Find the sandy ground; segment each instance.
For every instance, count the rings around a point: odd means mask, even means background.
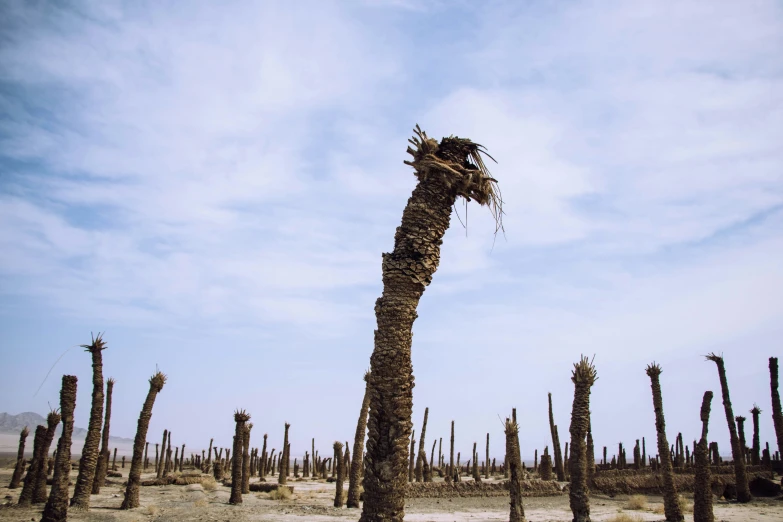
[[[230,489],[221,485],[209,492],[198,484],[187,486],[154,486],[141,488],[141,507],[127,511],[118,510],[124,494],[123,479],[118,478],[102,489],[101,495],[92,495],[92,509],[88,512],[69,512],[69,520],[78,521],[120,522],[149,521],[163,522],[184,520],[210,522],[238,521],[299,522],[358,521],[360,510],[336,509],[332,505],[336,485],[323,481],[289,482],[295,487],[293,497],[288,500],[271,500],[266,493],[251,493],[244,496],[242,506],[232,506],[228,504]],[[508,520],[508,497],[488,498],[412,499],[407,502],[405,520],[413,522],[470,522]],[[783,501],[756,498],[751,504],[740,505],[716,500],[715,510],[716,520],[728,522],[783,522]],[[624,509],[628,497],[593,496],[591,500],[591,514],[594,521],[609,521],[620,513],[625,513],[640,521],[664,521],[663,514],[655,514],[655,507],[662,508],[662,498],[648,496],[648,509],[632,511]],[[567,522],[572,520],[567,494],[559,497],[525,498],[525,510],[529,522]],[[43,504],[32,508],[0,507],[0,521],[40,521]],[[0,504],[16,503],[21,489],[9,490],[7,486],[11,477],[11,468],[0,469]],[[692,514],[687,514],[685,520],[692,520]],[[72,474],[72,483],[76,478],[75,470]],[[142,478],[152,478],[152,474],[146,474]],[[128,468],[122,471],[127,478]]]

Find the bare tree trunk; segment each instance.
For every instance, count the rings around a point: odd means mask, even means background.
[[[245,423],[250,420],[250,415],[243,410],[239,410],[235,412],[234,418],[236,425],[233,447],[234,460],[232,464],[232,485],[229,503],[235,505],[242,504],[242,459],[243,439],[245,431]]]
[[[518,427],[516,422],[512,421],[507,418],[505,425],[506,447],[506,453],[510,474],[509,490],[510,494],[510,509],[509,522],[526,522],[523,502],[521,482],[522,478],[522,467],[519,461],[520,450],[518,436]]]
[[[141,411],[137,426],[137,430],[134,441],[133,454],[124,499],[120,508],[126,510],[135,508],[139,506],[139,491],[142,468],[142,458],[153,407],[157,395],[162,389],[166,381],[166,376],[160,372],[156,372],[149,380],[150,387]]]
[[[280,464],[281,462],[280,472],[278,476],[278,484],[284,485],[287,484],[287,472],[286,467],[284,463],[286,459],[288,459],[287,451],[288,445],[288,436],[290,425],[289,423],[285,423],[284,442],[283,449],[280,454]]]
[[[107,474],[110,456],[109,441],[112,395],[113,391],[114,379],[109,378],[106,383],[106,404],[101,445],[95,476],[92,487],[92,494],[100,494],[100,489],[104,484]]]
[[[66,522],[69,504],[68,499],[68,485],[71,468],[71,440],[74,424],[74,415],[77,387],[77,376],[63,375],[60,396],[60,412],[63,425],[61,436],[58,442],[53,481],[48,500],[42,515],[41,522]]]
[[[103,389],[104,383],[102,369],[102,351],[107,347],[100,333],[93,339],[91,344],[81,346],[91,353],[93,370],[93,383],[92,402],[87,434],[81,456],[78,474],[71,503],[71,507],[76,510],[89,510],[90,504],[90,497],[99,455],[99,444],[101,437],[101,428],[103,419],[104,393]]]
[[[250,476],[250,437],[253,424],[248,422],[245,426],[243,437],[242,462],[242,483],[241,485],[243,494],[249,494],[250,492],[249,486]]]
[[[419,442],[419,449],[414,473],[416,482],[422,482],[423,478],[422,471],[422,460],[426,459],[425,448],[425,439],[429,408],[426,406],[424,417],[421,434]]]
[[[27,426],[21,430],[20,435],[16,465],[8,489],[15,489],[19,487],[24,470],[25,463],[24,454],[26,439],[29,434],[29,430]]]
[[[759,422],[759,417],[761,410],[756,404],[750,411],[753,421],[753,434],[751,458],[751,464],[755,466],[760,465],[761,461],[760,454]]]
[[[31,504],[39,467],[39,463],[42,458],[42,451],[46,435],[46,428],[42,425],[37,425],[34,435],[33,455],[26,475],[24,479],[23,486],[18,502],[18,506],[30,506]]]
[[[724,362],[723,358],[714,354],[708,354],[707,360],[715,362],[718,369],[721,386],[723,403],[726,417],[729,428],[731,446],[734,464],[737,493],[737,501],[743,503],[751,501],[752,497],[750,493],[746,472],[744,450],[740,448],[740,444],[737,432],[736,425],[730,398]]]
[[[778,364],[778,359],[775,357],[769,357],[770,384],[771,392],[772,413],[773,425],[775,430],[779,453],[783,456],[783,412],[781,408],[781,402],[779,393]]]
[[[713,394],[710,390],[704,393],[700,414],[702,424],[702,432],[700,440],[694,450],[695,470],[694,493],[694,522],[714,522],[713,505],[713,495],[711,487],[711,482],[707,436],[711,402]]]
[[[659,377],[662,371],[659,365],[653,363],[647,367],[646,372],[651,380],[651,384],[656,422],[658,449],[664,484],[664,509],[667,522],[683,522],[684,518],[678,502],[678,496],[673,477],[673,466],[665,430],[665,422],[662,404],[662,395],[660,386]]]
[[[35,504],[45,503],[48,498],[46,488],[48,456],[49,450],[54,437],[57,426],[61,420],[61,416],[56,411],[51,411],[47,417],[47,428],[40,458],[38,464],[33,492],[32,503]]]
[[[488,175],[479,152],[482,148],[468,140],[452,137],[443,139],[439,144],[416,127],[417,139],[410,140],[417,150],[408,147],[414,161],[406,163],[414,167],[418,182],[403,213],[401,225],[397,228],[393,252],[382,255],[383,294],[376,302],[375,309],[377,324],[374,349],[371,358],[371,393],[365,477],[364,481],[365,495],[361,522],[401,522],[404,517],[405,492],[407,488],[405,473],[408,445],[411,435],[412,390],[414,386],[411,357],[412,327],[417,315],[416,309],[425,289],[430,283],[440,261],[440,246],[450,221],[452,208],[459,196],[475,200],[481,205],[489,205],[498,220],[503,212],[498,207],[503,204],[496,191],[495,180]]]
[[[335,441],[334,446],[334,467],[336,467],[336,489],[333,507],[341,508],[343,504],[343,489],[345,477],[344,459],[343,452],[343,443]]]
[[[548,392],[549,420],[553,446],[554,468],[558,481],[565,481],[565,474],[562,459],[561,449],[557,427],[554,422],[552,400],[552,394]]]
[[[585,441],[590,423],[590,414],[589,405],[591,388],[597,378],[596,370],[590,361],[584,355],[579,363],[575,364],[571,379],[575,386],[570,429],[571,438],[570,445],[570,468],[571,486],[569,492],[570,506],[574,517],[572,522],[591,522],[590,513],[589,495],[587,481],[588,476],[587,463],[587,450]]]
[[[365,383],[365,391],[361,407],[355,435],[353,450],[353,458],[350,469],[349,478],[349,485],[347,497],[347,508],[360,508],[360,493],[359,488],[363,464],[364,440],[366,435],[367,419],[370,401],[369,380],[369,373],[365,373],[364,377]]]

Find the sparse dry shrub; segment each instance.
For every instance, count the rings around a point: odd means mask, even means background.
[[[606,522],[644,522],[644,519],[637,515],[631,515],[624,513],[619,513],[606,520]]]
[[[290,500],[292,497],[292,492],[290,488],[282,486],[270,492],[268,498],[272,500]]]
[[[201,480],[201,485],[205,491],[214,491],[217,487],[217,483],[212,475],[204,475]]]
[[[147,514],[151,516],[155,516],[159,513],[160,509],[158,506],[154,505],[149,505],[145,507],[146,514]]]
[[[647,510],[647,497],[644,495],[632,495],[628,500],[625,509],[636,510]]]
[[[203,508],[208,507],[209,503],[206,499],[202,498],[200,499],[199,499],[194,502],[194,506],[198,508]]]
[[[680,509],[683,513],[693,513],[693,504],[684,496],[681,493],[678,497],[678,502]]]

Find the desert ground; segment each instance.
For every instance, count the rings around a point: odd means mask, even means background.
[[[158,522],[183,520],[209,522],[250,521],[285,522],[294,521],[357,521],[361,510],[332,507],[336,484],[320,480],[289,480],[294,491],[290,498],[276,499],[270,493],[252,493],[244,495],[242,506],[228,505],[230,488],[209,479],[203,484],[155,486],[141,487],[141,507],[126,511],[119,510],[124,492],[123,484],[130,466],[121,471],[123,478],[110,478],[100,494],[91,496],[91,511],[85,512],[69,511],[69,520],[78,521]],[[494,497],[446,498],[413,498],[406,502],[406,522],[471,522],[508,520],[508,496]],[[628,496],[592,495],[591,500],[592,520],[624,522],[663,521],[661,496],[646,496],[646,507],[631,509]],[[759,498],[748,504],[741,504],[715,499],[715,521],[736,522],[780,522],[783,518],[783,500]],[[6,463],[0,471],[0,521],[39,521],[43,504],[28,508],[15,507],[21,489],[8,490],[13,467]],[[558,496],[540,497],[525,497],[525,513],[530,522],[566,522],[572,520],[567,492]],[[144,473],[141,480],[154,479],[154,473]],[[71,481],[75,482],[77,471],[71,473]],[[686,514],[686,520],[692,520],[692,514]]]

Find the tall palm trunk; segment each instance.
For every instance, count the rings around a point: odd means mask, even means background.
[[[587,461],[587,469],[588,479],[592,477],[595,472],[595,452],[594,441],[592,436],[591,425],[591,418],[589,418],[588,423],[586,439]]]
[[[242,463],[242,494],[250,494],[249,484],[250,478],[250,437],[253,424],[251,423],[246,423],[243,438]],[[184,451],[184,445],[183,447],[183,453]]]
[[[519,458],[520,450],[518,436],[518,426],[516,422],[507,418],[505,424],[506,448],[506,453],[510,475],[509,489],[510,495],[510,511],[509,522],[526,522],[526,520],[523,503],[521,482],[523,474],[522,465]]]
[[[449,464],[447,470],[446,481],[450,483],[453,478],[454,470],[454,450],[455,422],[453,419],[451,422],[450,447],[450,459]]]
[[[287,452],[288,448],[288,436],[290,425],[289,423],[285,423],[284,441],[283,450],[280,454],[280,472],[278,476],[278,484],[282,485],[287,484],[287,468],[284,460],[288,458]]]
[[[760,465],[761,461],[760,452],[759,423],[759,417],[761,410],[755,403],[754,406],[750,411],[752,415],[753,425],[753,435],[751,457],[751,464],[755,466]]]
[[[115,381],[113,378],[109,378],[106,383],[106,403],[105,414],[101,444],[101,448],[94,481],[92,488],[92,494],[100,494],[100,489],[104,484],[107,473],[110,456],[109,441],[109,436],[112,398],[113,388]]]
[[[779,383],[778,378],[778,359],[775,357],[769,357],[770,382],[773,425],[775,430],[779,453],[783,457],[783,412],[781,409],[781,402],[778,387]]]
[[[161,451],[160,458],[156,460],[156,477],[159,479],[163,477],[165,467],[166,455],[166,444],[168,436],[168,430],[164,429],[162,442],[161,445]],[[157,444],[156,449],[157,451]]]
[[[552,394],[548,393],[549,418],[550,428],[553,445],[554,466],[558,481],[565,481],[565,472],[562,458],[561,447],[557,427],[554,422],[552,400]]]
[[[662,371],[659,365],[653,363],[647,366],[646,373],[650,377],[656,421],[657,440],[661,470],[664,483],[664,510],[667,522],[682,522],[684,518],[678,502],[678,496],[674,482],[673,467],[670,450],[665,431],[665,422],[662,403],[662,396],[659,378]]]
[[[347,497],[347,508],[358,508],[360,505],[359,481],[360,483],[363,462],[364,440],[366,435],[367,419],[370,398],[369,385],[369,372],[364,374],[365,386],[365,391],[356,430],[353,448],[353,459],[351,463],[349,478],[349,485]]]
[[[60,396],[60,413],[63,426],[61,436],[58,442],[52,485],[49,496],[42,515],[41,522],[63,522],[67,521],[68,503],[68,487],[71,468],[71,448],[77,387],[77,376],[63,375]]]
[[[700,440],[694,450],[695,472],[694,497],[694,522],[714,522],[713,505],[713,494],[711,488],[711,479],[710,472],[708,443],[707,436],[711,401],[714,394],[710,391],[705,391],[700,413],[700,417],[702,422],[702,432]]]
[[[574,397],[572,408],[570,432],[571,438],[569,459],[571,484],[569,494],[570,506],[574,517],[573,522],[590,522],[590,508],[587,481],[588,476],[587,463],[587,450],[585,441],[590,423],[590,416],[589,405],[591,388],[597,378],[597,373],[592,363],[584,355],[579,362],[575,364],[571,379],[575,386]]]
[[[396,233],[393,253],[383,253],[382,269],[384,290],[375,307],[377,326],[374,349],[371,358],[371,396],[368,426],[367,463],[364,481],[365,497],[361,522],[398,522],[404,519],[404,493],[406,489],[406,460],[412,425],[411,421],[413,380],[411,356],[412,327],[417,315],[416,308],[425,289],[430,283],[440,261],[440,246],[450,221],[452,208],[459,196],[475,200],[482,205],[489,205],[497,219],[501,219],[502,203],[496,190],[496,181],[488,176],[480,155],[481,146],[457,137],[444,138],[439,145],[416,126],[417,137],[410,140],[417,149],[407,148],[414,160],[405,163],[414,167],[418,182],[403,213],[401,224]]]
[[[334,463],[333,465],[336,469],[336,488],[333,506],[337,508],[341,508],[343,503],[343,489],[345,477],[344,459],[343,450],[343,443],[336,441],[333,446],[334,450]]]
[[[21,431],[19,441],[17,459],[11,481],[7,489],[15,489],[19,487],[24,470],[25,463],[24,452],[26,441],[29,434],[29,429],[26,425]]]
[[[429,408],[427,406],[425,409],[424,417],[421,434],[419,442],[419,448],[418,455],[416,460],[415,473],[415,478],[416,482],[420,482],[423,480],[422,469],[422,461],[426,460],[425,445],[425,439]]]
[[[747,419],[743,416],[736,416],[735,418],[737,427],[738,439],[740,450],[742,457],[743,461],[747,464],[747,448],[744,428],[744,424]]]
[[[80,461],[79,470],[71,503],[71,507],[78,510],[89,510],[90,504],[90,496],[95,475],[99,453],[99,444],[101,437],[101,430],[104,402],[104,382],[102,370],[102,351],[107,347],[100,332],[90,345],[82,345],[85,350],[91,353],[93,372],[93,381],[92,402],[87,433]]]
[[[23,483],[23,487],[18,500],[18,506],[30,506],[31,504],[36,481],[40,466],[39,463],[42,458],[42,450],[46,434],[46,428],[42,425],[38,425],[34,433],[33,456]]]
[[[139,492],[143,453],[148,430],[154,404],[157,394],[161,391],[166,381],[166,375],[160,372],[156,372],[149,380],[150,386],[147,396],[143,405],[137,425],[137,430],[134,441],[133,454],[124,499],[120,509],[131,509],[139,506]]]
[[[47,417],[47,428],[39,462],[37,467],[35,483],[33,491],[32,504],[46,503],[48,496],[46,490],[48,455],[55,433],[55,431],[61,419],[60,414],[55,411],[51,411]]]
[[[237,505],[242,503],[242,458],[243,440],[246,422],[250,420],[250,415],[243,410],[236,410],[234,417],[236,425],[233,448],[234,459],[232,465],[232,484],[229,502],[231,504]]]
[[[752,497],[750,493],[745,466],[744,450],[740,448],[740,444],[729,393],[724,361],[722,357],[713,353],[706,356],[707,360],[715,362],[718,370],[721,386],[722,396],[724,408],[730,435],[730,439],[734,464],[737,493],[737,501],[743,503],[751,501]]]

